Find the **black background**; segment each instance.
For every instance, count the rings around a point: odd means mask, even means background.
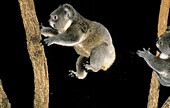
[[[142,58],[140,58],[136,55],[136,51],[143,48],[151,48],[151,52],[155,55],[156,49],[155,44],[157,36],[157,29],[159,10],[161,0],[119,0],[113,1],[107,0],[103,1],[91,0],[34,0],[37,15],[39,22],[48,25],[49,14],[61,4],[65,3],[69,3],[83,16],[88,19],[98,21],[108,28],[112,37],[116,52],[117,57],[115,62],[107,72],[101,71],[97,73],[89,73],[85,79],[81,80],[74,78],[68,77],[68,70],[72,69],[75,70],[75,63],[78,56],[73,48],[56,45],[48,46],[50,47],[45,46],[45,51],[48,62],[50,86],[50,97],[49,108],[66,108],[67,106],[71,108],[128,108],[147,108],[147,103],[150,83],[150,79],[152,71],[147,65]],[[34,96],[34,80],[31,62],[30,61],[26,46],[26,38],[21,16],[18,0],[1,0],[0,7],[1,40],[0,44],[1,56],[1,66],[0,79],[2,79],[4,89],[13,108],[32,108]],[[159,108],[164,102],[170,94],[167,87],[160,86],[160,91]]]

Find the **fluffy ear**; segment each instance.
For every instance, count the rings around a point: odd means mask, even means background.
[[[64,10],[66,14],[67,17],[71,18],[72,16],[72,12],[66,7],[65,6]]]
[[[71,19],[75,19],[74,18],[76,15],[76,11],[71,5],[66,3],[67,4],[65,4],[62,6],[65,12],[67,17]]]

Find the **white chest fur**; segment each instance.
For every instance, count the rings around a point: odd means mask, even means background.
[[[58,31],[59,34],[63,33],[69,28],[72,23],[72,20],[68,20],[68,21],[64,27],[63,31]]]
[[[169,57],[169,56],[163,53],[161,53],[159,57],[162,59],[168,59]]]

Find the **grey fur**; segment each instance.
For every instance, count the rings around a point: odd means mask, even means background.
[[[50,14],[51,17],[49,21],[51,27],[46,27],[42,26],[41,33],[43,36],[48,37],[43,41],[49,46],[55,44],[66,46],[70,46],[74,47],[75,51],[81,56],[77,59],[76,66],[76,73],[72,70],[70,70],[70,74],[71,76],[75,76],[79,79],[83,79],[85,78],[87,74],[87,70],[90,70],[94,72],[99,72],[97,71],[102,70],[106,71],[114,62],[116,57],[115,50],[114,45],[113,47],[112,39],[109,32],[106,27],[99,23],[98,22],[89,20],[80,15],[70,4],[65,4],[61,5],[55,10]],[[88,61],[89,59],[89,63],[87,63]]]
[[[167,30],[164,34],[159,37],[157,43],[156,41],[156,45],[160,52],[161,52],[159,56],[154,56],[154,55],[150,53],[149,48],[148,50],[144,49],[142,50],[144,51],[138,50],[137,52],[138,56],[144,58],[144,59],[149,66],[156,72],[158,80],[160,83],[161,84],[164,86],[170,87],[170,32],[168,31]]]

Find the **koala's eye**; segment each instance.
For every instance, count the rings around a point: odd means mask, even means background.
[[[57,14],[56,16],[55,14],[52,18],[53,20],[57,20],[58,18]]]
[[[163,42],[161,41],[159,41],[159,45],[163,45]]]
[[[170,45],[169,43],[169,47],[170,49]]]

